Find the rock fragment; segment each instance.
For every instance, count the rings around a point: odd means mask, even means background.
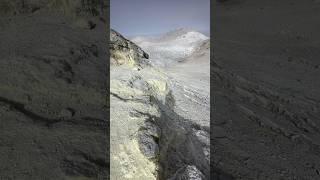
[[[179,169],[173,177],[168,180],[205,180],[205,178],[203,174],[193,165],[189,165],[185,167]]]

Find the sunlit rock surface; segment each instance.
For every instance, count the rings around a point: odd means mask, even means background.
[[[111,41],[112,49],[118,49],[113,57],[115,62],[120,59],[122,63],[114,63],[111,67],[111,125],[111,178],[132,179],[172,179],[176,178],[199,179],[209,179],[209,161],[210,157],[209,142],[209,116],[210,112],[209,101],[209,68],[210,58],[208,38],[198,32],[177,30],[166,35],[166,45],[171,46],[179,40],[181,45],[178,50],[173,48],[161,49],[164,44],[153,42],[152,47],[146,47],[149,42],[143,36],[135,45],[136,38],[130,41],[118,34],[110,34],[117,37],[117,41]],[[157,66],[154,61],[168,65],[165,70],[162,65]],[[156,52],[156,45],[159,45],[159,52]],[[170,61],[164,57],[171,57]],[[179,53],[183,51],[190,54]],[[180,39],[186,37],[186,41]],[[140,49],[140,45],[145,47]]]

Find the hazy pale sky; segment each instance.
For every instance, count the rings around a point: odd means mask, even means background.
[[[160,34],[162,33],[179,28],[191,28],[208,34],[210,30],[210,0],[111,0],[110,4],[111,14],[111,28],[127,36]]]

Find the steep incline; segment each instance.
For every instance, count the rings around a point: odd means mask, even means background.
[[[113,163],[111,165],[111,177],[115,178],[130,179],[169,179],[194,178],[209,179],[209,107],[206,107],[207,117],[204,115],[202,119],[195,115],[191,116],[187,113],[180,112],[184,107],[180,107],[181,103],[185,98],[178,96],[182,93],[184,95],[189,94],[193,98],[183,102],[188,102],[187,106],[203,108],[203,104],[198,105],[194,100],[198,98],[198,93],[192,88],[185,88],[186,79],[176,79],[175,72],[185,77],[188,73],[180,73],[184,70],[176,71],[180,68],[177,65],[177,70],[172,69],[172,74],[154,66],[152,66],[153,56],[150,54],[150,60],[143,59],[141,55],[137,56],[133,54],[145,54],[136,46],[130,46],[134,48],[117,51],[123,54],[113,57],[131,57],[124,59],[128,62],[150,62],[142,65],[137,63],[133,65],[131,63],[115,64],[111,67],[111,159]],[[194,60],[185,60],[185,67],[191,67],[187,65]],[[119,42],[126,41],[128,45],[132,43],[129,40],[123,39]],[[114,36],[121,37],[114,33],[111,33],[111,40]],[[202,102],[208,106],[208,101]],[[195,83],[195,78],[190,81]],[[195,57],[202,56],[194,54]],[[124,43],[120,43],[120,48]]]
[[[134,65],[138,66],[143,64],[144,62],[141,61],[141,59],[148,59],[149,55],[142,50],[142,49],[132,42],[127,39],[125,39],[122,35],[115,31],[115,30],[111,29],[110,32],[110,40],[109,47],[111,55],[111,60],[110,60],[112,65],[120,65],[125,64],[130,65]]]

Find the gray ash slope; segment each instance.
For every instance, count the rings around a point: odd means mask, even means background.
[[[213,179],[319,179],[320,175],[319,170],[320,147],[319,134],[320,119],[319,78],[319,30],[320,24],[316,17],[319,17],[319,3],[315,1],[254,1],[248,0],[238,1],[229,0],[217,2],[215,19],[216,24],[214,42],[214,57],[211,70],[213,100],[211,143],[213,147],[212,161]]]
[[[1,8],[7,3],[16,6],[3,14],[0,19],[0,140],[0,179],[108,179],[109,163],[107,159],[108,152],[107,145],[109,140],[107,137],[108,127],[106,94],[107,90],[107,43],[106,24],[100,21],[98,16],[92,15],[90,10],[83,9],[86,15],[76,14],[72,15],[67,13],[75,13],[70,6],[63,7],[58,5],[53,7],[46,6],[50,1],[40,1],[44,4],[29,0],[25,2],[24,6],[20,5],[18,1],[1,1]],[[31,11],[26,7],[37,6],[36,10]],[[60,7],[65,11],[61,11]]]

